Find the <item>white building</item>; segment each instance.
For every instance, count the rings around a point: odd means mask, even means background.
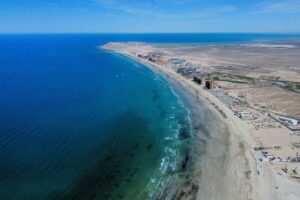
[[[244,118],[249,117],[249,113],[247,112],[238,112],[236,113],[239,118]]]
[[[278,119],[283,122],[291,125],[298,125],[299,124],[299,120],[294,119],[285,117],[279,117]]]

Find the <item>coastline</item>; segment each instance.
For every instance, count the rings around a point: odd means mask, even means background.
[[[168,191],[162,199],[170,199],[174,197],[182,199],[196,199],[200,198],[209,199],[257,199],[257,187],[256,167],[255,160],[251,156],[249,145],[245,140],[242,128],[237,122],[233,113],[216,98],[200,87],[171,70],[154,63],[143,60],[136,57],[128,52],[103,48],[120,54],[145,65],[155,72],[161,74],[175,89],[188,104],[189,109],[193,126],[193,136],[190,169],[191,175],[187,177],[188,184],[177,185],[172,184],[166,191]],[[252,139],[247,138],[247,142]]]

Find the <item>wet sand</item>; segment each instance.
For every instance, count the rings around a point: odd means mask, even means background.
[[[227,117],[223,114],[216,110],[216,107],[210,103],[207,99],[203,98],[199,92],[186,83],[176,81],[169,79],[172,85],[176,87],[176,92],[180,94],[187,104],[189,108],[193,127],[192,151],[191,156],[192,157],[190,165],[192,184],[190,187],[197,186],[198,192],[191,196],[195,199],[251,199],[253,194],[250,180],[252,172],[246,152],[245,146],[241,138],[232,131],[232,128],[226,122]],[[177,190],[190,190],[183,185],[183,186]],[[181,199],[190,199],[189,195]]]

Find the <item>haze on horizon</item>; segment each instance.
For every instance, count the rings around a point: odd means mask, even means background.
[[[146,33],[187,32],[257,32],[300,33],[300,0],[253,0],[249,1],[233,0],[148,0],[141,1],[139,0],[0,0],[0,33],[63,32],[91,32],[114,33]]]

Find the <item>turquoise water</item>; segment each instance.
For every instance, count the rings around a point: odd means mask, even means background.
[[[166,185],[170,177],[176,178],[178,172],[183,169],[182,163],[190,133],[188,114],[183,102],[174,93],[166,81],[142,65],[120,55],[104,51],[96,47],[110,41],[180,42],[214,43],[225,42],[246,42],[287,38],[292,40],[296,35],[218,34],[152,34],[72,35],[0,35],[0,159],[0,199],[31,199],[131,199],[145,199],[153,197]]]

